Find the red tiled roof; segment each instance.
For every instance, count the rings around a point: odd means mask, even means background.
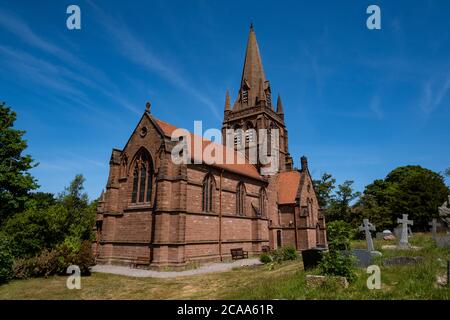
[[[291,204],[295,203],[295,200],[297,193],[300,181],[300,177],[301,173],[297,171],[288,171],[279,173],[277,178],[278,194],[278,204]]]
[[[206,147],[214,143],[214,150],[220,154],[216,157],[219,159],[223,159],[220,164],[212,163],[213,166],[227,170],[235,173],[262,180],[262,178],[257,169],[254,165],[249,163],[245,156],[231,148],[228,148],[221,144],[215,143],[200,136],[190,133],[191,137],[191,146],[189,151],[191,155],[191,160],[201,159],[201,156],[195,152],[195,145],[202,145],[202,154]],[[158,119],[154,119],[166,136],[170,137],[175,130],[180,128]],[[233,155],[234,163],[225,163],[226,155],[228,152]]]

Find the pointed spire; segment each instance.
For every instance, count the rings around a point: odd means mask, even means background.
[[[275,111],[279,114],[284,114],[282,103],[280,95],[278,95],[277,104],[277,111]]]
[[[226,93],[225,106],[225,112],[232,110],[230,108],[230,99],[229,92],[227,89]]]
[[[249,35],[247,45],[243,70],[238,98],[232,109],[237,110],[253,106],[255,105],[256,99],[260,94],[260,83],[266,84],[266,80],[258,45],[255,32],[252,23],[250,27]]]

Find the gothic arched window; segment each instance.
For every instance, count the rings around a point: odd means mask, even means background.
[[[264,188],[261,188],[260,190],[259,199],[260,213],[262,217],[267,217],[267,196],[266,192]]]
[[[245,213],[245,202],[246,192],[244,182],[243,184],[242,182],[238,184],[236,192],[236,213],[239,215],[244,215]]]
[[[152,188],[153,180],[153,176],[154,172],[150,154],[144,148],[138,151],[133,164],[132,196],[131,203],[147,203],[151,202]]]
[[[213,176],[209,173],[205,178],[203,182],[202,195],[202,211],[205,212],[214,212],[213,199],[214,201],[214,194],[215,184]]]

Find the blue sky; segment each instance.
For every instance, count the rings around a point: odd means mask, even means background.
[[[289,136],[290,151],[297,166],[301,155],[307,155],[314,179],[329,171],[341,182],[351,178],[358,190],[400,165],[417,164],[439,172],[450,166],[450,1],[444,1],[225,1],[199,0],[181,1],[2,1],[0,7],[0,98],[18,112],[17,127],[27,131],[28,151],[40,165],[32,171],[44,191],[59,193],[78,172],[86,177],[86,188],[91,198],[97,197],[106,184],[109,158],[113,147],[122,148],[138,121],[149,99],[152,103],[152,113],[159,118],[192,131],[194,120],[203,120],[203,128],[220,128],[226,89],[229,89],[233,102],[237,94],[250,22],[254,23],[266,74],[274,93],[282,96]],[[381,7],[382,30],[366,29],[366,8],[373,3]],[[81,7],[81,30],[67,30],[66,25],[66,7],[75,3]]]

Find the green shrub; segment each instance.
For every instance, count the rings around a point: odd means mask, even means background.
[[[291,260],[295,260],[298,258],[298,254],[296,249],[292,246],[286,246],[282,248],[282,253],[283,261]]]
[[[13,255],[12,253],[10,241],[8,237],[2,233],[0,233],[0,284],[8,281],[11,275],[11,273],[13,262]]]
[[[280,263],[283,261],[283,255],[281,249],[276,249],[271,252],[271,257],[273,262]]]
[[[77,175],[68,188],[55,199],[51,195],[45,194],[36,195],[36,199],[30,200],[27,204],[26,210],[16,214],[8,219],[2,226],[2,231],[10,236],[12,244],[13,254],[15,258],[28,258],[38,255],[46,249],[50,251],[64,243],[67,246],[74,252],[81,251],[81,243],[85,240],[94,240],[93,226],[95,225],[96,207],[96,201],[89,204],[87,194],[83,193],[83,185],[84,179],[81,175]]]
[[[26,259],[15,259],[12,269],[13,277],[17,279],[24,279],[34,277],[47,277],[51,275],[65,275],[67,268],[71,265],[77,265],[80,269],[82,275],[90,275],[90,271],[89,268],[94,265],[94,259],[89,241],[84,241],[81,245],[79,252],[73,252],[70,248],[65,245],[62,245],[57,248],[50,251],[46,250],[42,251],[38,256]]]
[[[272,260],[271,256],[267,253],[262,253],[260,256],[260,261],[265,264],[272,262]]]
[[[294,246],[286,246],[285,247],[274,250],[270,252],[271,261],[278,263],[280,263],[284,261],[292,260],[296,260],[298,258],[298,254]]]
[[[90,241],[83,241],[81,245],[81,247],[79,251],[73,258],[74,259],[70,261],[71,263],[80,267],[81,273],[83,275],[90,275],[90,267],[91,267],[96,264],[95,263],[95,258],[93,254],[91,243]]]
[[[355,230],[351,227],[352,226],[344,221],[338,220],[337,221],[333,221],[327,224],[327,230],[328,246],[330,250],[350,250],[350,241],[354,238],[355,234]]]
[[[334,250],[330,250],[329,252],[325,252],[319,265],[319,269],[322,275],[342,276],[346,278],[349,282],[353,282],[356,278],[355,267],[355,259],[352,255],[346,254],[340,251]]]

